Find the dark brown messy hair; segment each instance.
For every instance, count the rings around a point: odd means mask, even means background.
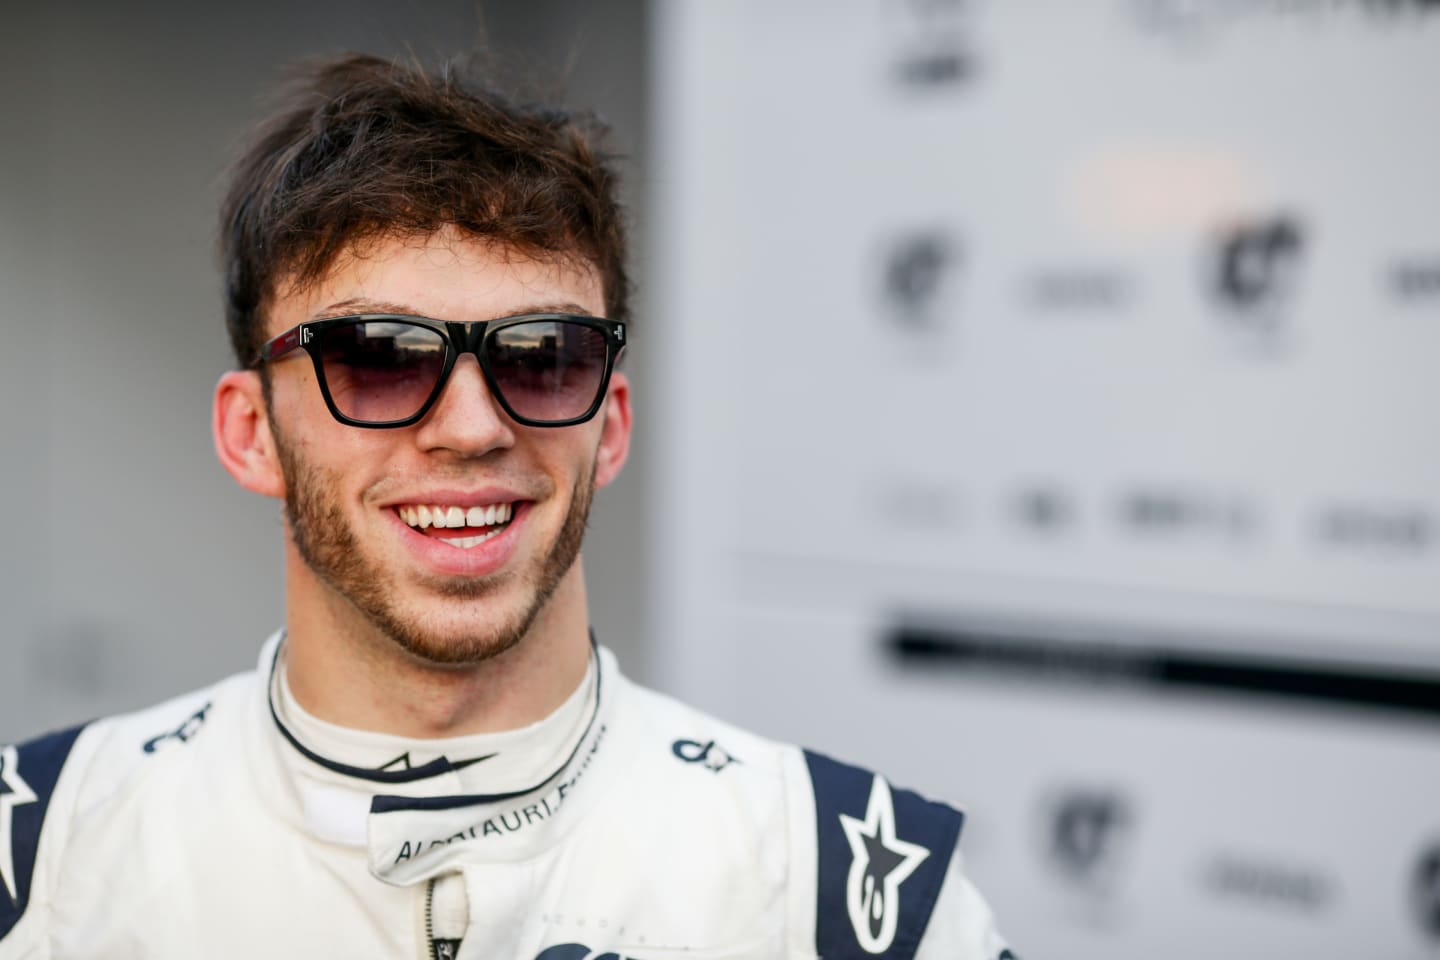
[[[321,280],[340,254],[357,243],[384,236],[427,235],[448,226],[532,256],[593,266],[602,281],[606,314],[613,319],[627,319],[629,283],[625,267],[625,231],[611,158],[599,149],[606,128],[590,116],[514,103],[495,91],[471,82],[458,67],[430,73],[418,66],[353,53],[306,69],[278,113],[262,126],[235,167],[222,209],[221,232],[227,330],[239,365],[250,366],[263,339],[263,313],[282,282],[303,285]]]

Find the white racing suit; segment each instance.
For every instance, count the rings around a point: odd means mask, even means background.
[[[556,713],[532,727],[501,734],[419,742],[333,727],[305,713],[288,693],[278,635],[265,645],[258,669],[139,713],[112,718],[0,750],[0,957],[4,960],[121,960],[125,958],[497,958],[521,960],[770,958],[988,960],[1010,957],[985,904],[959,867],[960,812],[891,786],[878,775],[745,733],[627,681],[608,652],[597,648],[584,683]]]

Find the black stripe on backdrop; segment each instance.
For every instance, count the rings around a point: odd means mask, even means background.
[[[1262,660],[1218,651],[1208,652],[1069,641],[1060,636],[960,627],[902,626],[891,631],[883,640],[889,653],[906,669],[952,668],[997,671],[1020,678],[1044,681],[1105,683],[1122,682],[1143,686],[1232,693],[1329,705],[1357,706],[1440,717],[1440,674],[1416,672],[1405,674],[1373,667],[1293,660]]]

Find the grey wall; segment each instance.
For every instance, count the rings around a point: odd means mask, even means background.
[[[611,3],[330,2],[294,4],[266,1],[230,5],[58,3],[5,10],[7,56],[0,59],[0,423],[0,492],[10,515],[0,542],[0,599],[7,627],[0,645],[0,742],[21,738],[60,724],[145,704],[252,664],[259,642],[281,622],[281,530],[277,505],[236,489],[212,457],[209,423],[211,389],[227,364],[213,236],[223,171],[285,62],[350,49],[435,60],[484,44],[511,76],[523,76],[530,88],[600,110],[616,126],[616,147],[637,159],[643,155],[644,5],[633,0]],[[642,593],[644,416],[634,464],[619,486],[600,494],[586,551],[600,633],[642,676],[644,616],[634,598]],[[638,160],[625,166],[632,191],[641,183]],[[630,361],[643,389],[643,349]]]

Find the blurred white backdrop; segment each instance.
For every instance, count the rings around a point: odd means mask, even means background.
[[[1418,2],[872,0],[706,3],[656,5],[652,309],[684,322],[656,326],[655,539],[657,636],[652,655],[666,688],[760,729],[859,760],[968,809],[967,862],[1023,955],[1079,958],[1425,956],[1440,948],[1440,715],[1440,446],[1436,442],[1440,340],[1440,129],[1418,120],[1440,79],[1440,6]]]

